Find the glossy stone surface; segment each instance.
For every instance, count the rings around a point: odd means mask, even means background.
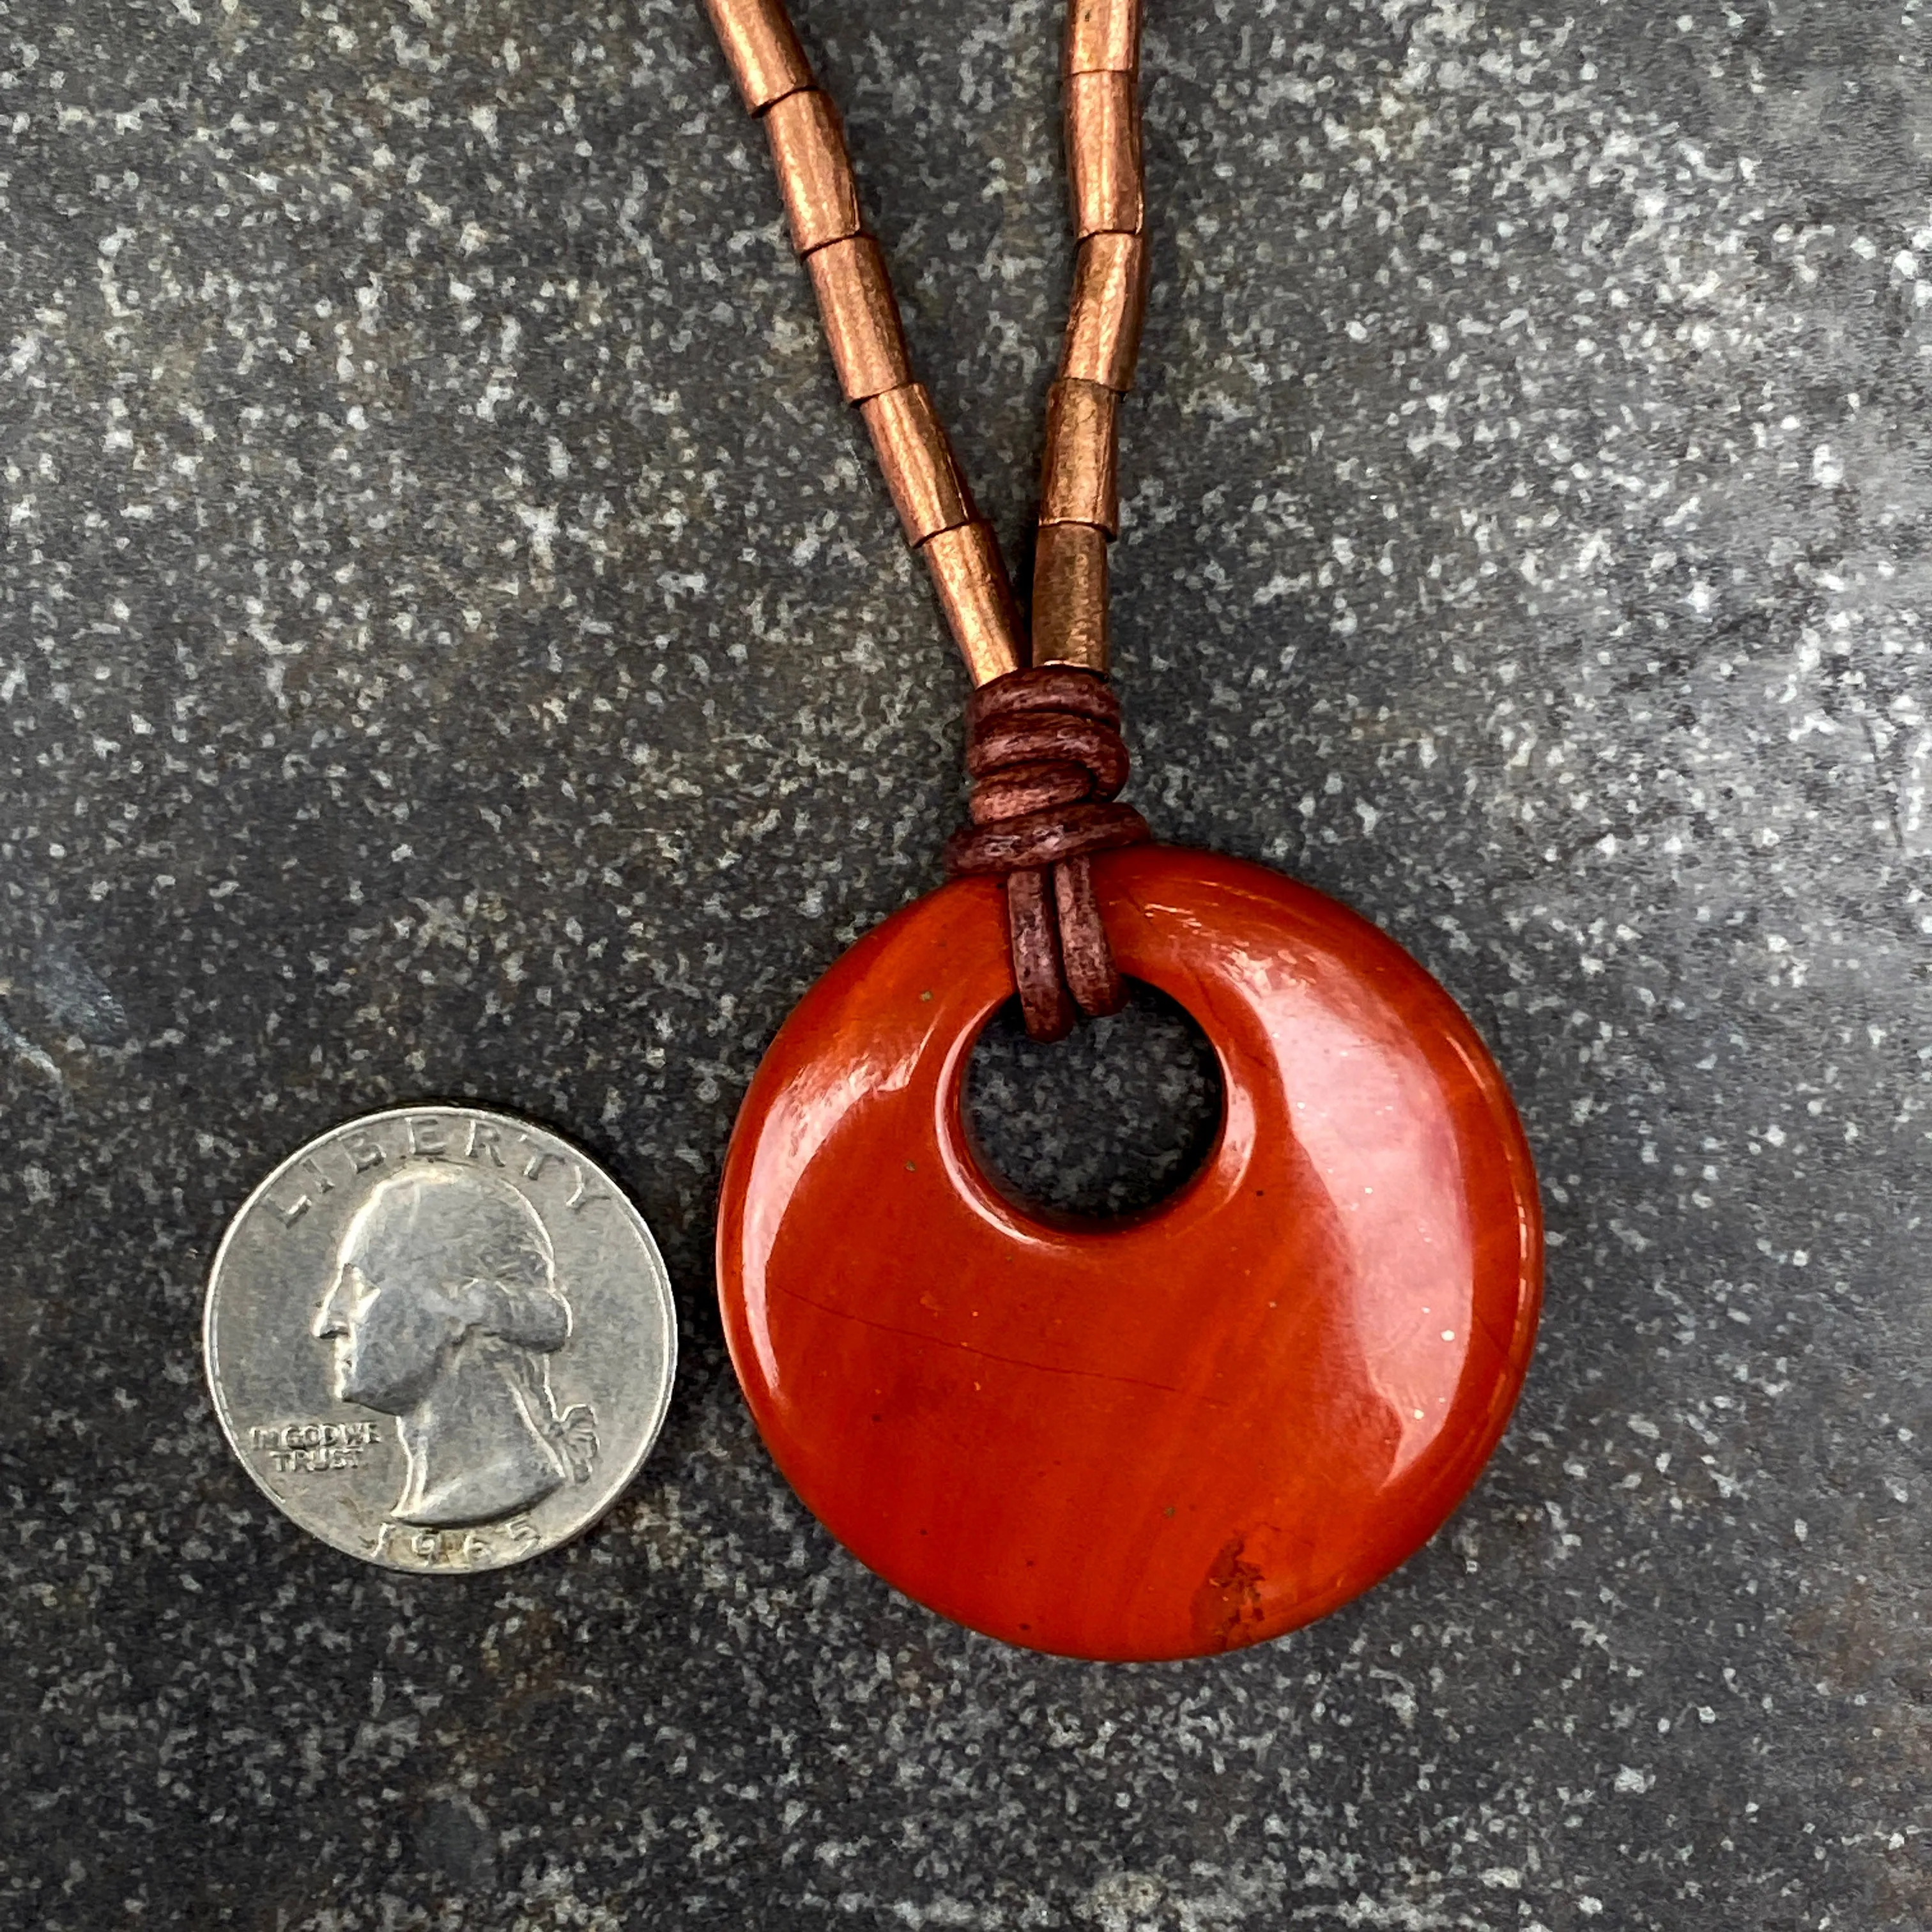
[[[726,1166],[718,1241],[720,1292],[732,1357],[767,1443],[802,1498],[832,1532],[889,1581],[942,1613],[1009,1642],[1085,1658],[1150,1660],[1209,1654],[1276,1636],[1333,1610],[1403,1561],[1437,1529],[1494,1448],[1522,1385],[1540,1299],[1541,1230],[1533,1168],[1507,1089],[1474,1030],[1442,988],[1393,941],[1331,900],[1251,862],[1145,847],[1096,861],[1096,881],[1120,965],[1193,1013],[1218,1053],[1226,1099],[1220,1131],[1203,1167],[1166,1202],[1124,1222],[1053,1223],[1003,1196],[969,1148],[959,1102],[964,1068],[982,1027],[1011,992],[998,886],[956,882],[899,913],[834,965],[788,1019],[747,1094]]]

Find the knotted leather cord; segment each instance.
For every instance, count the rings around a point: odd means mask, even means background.
[[[836,109],[814,81],[782,0],[705,0],[746,106],[766,125],[796,250],[810,273],[844,392],[860,409],[910,543],[926,560],[945,616],[977,687],[967,706],[971,824],[948,842],[950,872],[1004,876],[1014,978],[1030,1034],[1050,1040],[1070,1030],[1079,1009],[1096,1016],[1118,1010],[1124,995],[1095,896],[1090,856],[1150,837],[1138,813],[1114,801],[1129,772],[1118,701],[1107,685],[1107,544],[1118,532],[1116,415],[1136,358],[1147,285],[1138,91],[1140,0],[1069,0],[1064,68],[1068,171],[1079,252],[1060,370],[1048,392],[1029,649],[995,539],[976,508],[927,391],[914,380],[896,300],[878,244],[865,230]]]
[[[1119,701],[1101,678],[1078,668],[1047,664],[1016,671],[977,688],[968,700],[968,770],[976,781],[969,807],[974,824],[952,835],[946,852],[952,874],[1002,873],[1007,878],[1009,928],[1016,982],[1030,1033],[1043,1040],[1062,1036],[1074,1024],[1073,1004],[1095,1016],[1119,1010],[1125,996],[1093,889],[1090,855],[1147,841],[1150,832],[1134,808],[1112,802],[1128,775],[1129,757],[1118,733]]]

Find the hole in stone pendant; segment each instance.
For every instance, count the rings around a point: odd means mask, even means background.
[[[967,1070],[963,1099],[969,1138],[986,1175],[999,1190],[1024,1206],[1083,1218],[1109,1218],[1143,1211],[1173,1194],[1198,1172],[1210,1152],[1222,1119],[1224,1094],[1216,1054],[1205,1034],[1180,1004],[1142,982],[1129,981],[1130,1002],[1120,1014],[1083,1024],[1064,1041],[1042,1046],[1027,1036],[1017,1000],[1008,1001],[980,1034]]]

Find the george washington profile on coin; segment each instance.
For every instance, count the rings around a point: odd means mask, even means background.
[[[489,1171],[437,1163],[406,1166],[374,1186],[345,1228],[334,1256],[334,1273],[313,1323],[313,1335],[332,1346],[334,1391],[341,1400],[394,1417],[407,1462],[402,1489],[390,1513],[398,1521],[432,1530],[488,1523],[528,1509],[569,1484],[588,1480],[598,1450],[595,1419],[587,1406],[558,1411],[551,1389],[549,1360],[570,1338],[573,1319],[545,1224],[524,1195]]]

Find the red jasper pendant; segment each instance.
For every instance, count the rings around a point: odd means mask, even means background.
[[[1212,1042],[1226,1090],[1222,1124],[1204,1166],[1154,1210],[1124,1221],[1051,1220],[1006,1198],[975,1159],[961,1112],[964,1073],[981,1028],[1012,992],[1000,886],[986,879],[952,883],[891,917],[831,968],[782,1028],[745,1099],[726,1165],[718,1244],[721,1301],[732,1358],[761,1432],[787,1478],[832,1534],[896,1587],[945,1616],[1012,1644],[1092,1660],[1159,1660],[1214,1653],[1277,1636],[1335,1609],[1401,1564],[1442,1526],[1498,1442],[1526,1373],[1540,1304],[1542,1227],[1532,1158],[1501,1075],[1469,1022],[1440,986],[1390,938],[1330,899],[1255,864],[1175,848],[1143,847],[1094,860],[1096,886],[1120,968],[1180,1001]]]

